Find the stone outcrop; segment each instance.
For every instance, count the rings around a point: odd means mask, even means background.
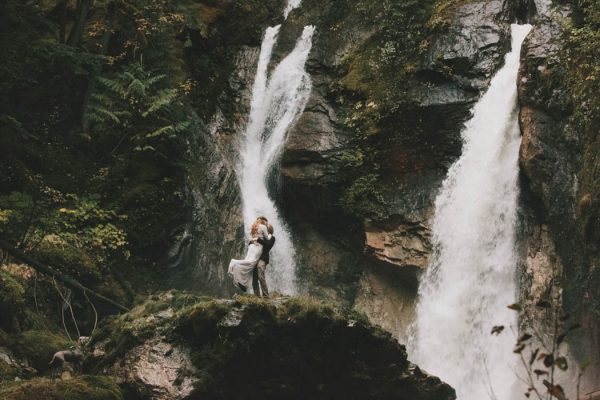
[[[502,1],[476,1],[466,3],[456,9],[446,32],[438,36],[433,40],[426,57],[426,67],[423,71],[430,71],[450,79],[454,84],[454,90],[445,86],[435,87],[432,93],[424,93],[424,104],[436,103],[435,97],[439,96],[440,103],[445,105],[454,101],[467,102],[477,96],[478,91],[483,90],[487,87],[491,75],[502,63],[504,54],[510,46],[507,40],[509,33],[506,21],[501,19],[503,5]]]
[[[578,209],[578,203],[582,197],[579,188],[581,171],[582,141],[579,132],[571,126],[571,102],[559,68],[554,62],[564,48],[561,24],[570,16],[570,8],[562,6],[555,9],[553,13],[544,10],[536,17],[536,24],[524,44],[519,82],[520,122],[523,138],[519,158],[522,171],[523,210],[521,239],[523,280],[521,285],[522,297],[531,321],[540,317],[540,311],[532,307],[532,303],[541,299],[553,301],[567,313],[573,314],[584,327],[580,334],[571,338],[571,348],[576,362],[599,357],[600,353],[598,338],[599,325],[586,304],[585,276],[593,269],[593,255],[585,236]],[[584,375],[584,383],[597,382],[600,372],[595,364]],[[594,389],[593,383],[589,388]]]
[[[436,192],[449,166],[460,154],[460,129],[469,115],[469,110],[503,61],[503,55],[509,47],[508,24],[502,20],[503,1],[471,1],[452,9],[449,26],[428,39],[429,45],[418,66],[411,98],[414,103],[406,106],[415,117],[408,121],[391,116],[374,126],[373,147],[378,153],[379,174],[390,190],[386,195],[388,206],[382,219],[353,220],[340,206],[341,193],[353,179],[357,139],[348,127],[344,107],[337,102],[331,88],[345,78],[339,75],[340,64],[373,38],[379,28],[361,29],[354,13],[345,13],[333,24],[328,6],[322,6],[319,13],[309,7],[292,15],[282,28],[280,52],[284,53],[303,24],[315,24],[319,33],[315,40],[308,67],[314,84],[311,97],[305,111],[289,134],[282,165],[284,206],[297,240],[299,264],[311,293],[348,304],[356,301],[357,306],[375,320],[384,323],[376,304],[389,303],[388,310],[412,307],[416,279],[419,270],[427,265],[431,249],[429,224]],[[398,275],[394,282],[400,282],[396,295],[390,296],[392,288],[372,290],[370,294],[376,297],[384,295],[388,298],[366,301],[366,293],[380,274]],[[352,268],[365,272],[361,276],[345,273]],[[327,257],[319,257],[312,253],[315,248]],[[401,320],[408,322],[407,313]],[[401,282],[411,282],[403,288]],[[437,115],[433,121],[428,115]]]
[[[93,339],[95,357],[88,361],[88,368],[114,376],[126,398],[150,398],[164,400],[209,398],[214,399],[262,398],[271,399],[377,399],[386,398],[420,400],[455,400],[454,390],[436,378],[426,374],[408,362],[405,349],[386,332],[369,324],[358,314],[341,310],[313,300],[297,298],[278,298],[267,301],[249,297],[220,300],[196,297],[180,292],[167,292],[154,296],[128,313],[118,317],[104,327]]]
[[[428,227],[422,223],[414,223],[403,221],[395,222],[389,221],[387,224],[379,225],[372,223],[366,224],[365,229],[366,238],[365,241],[367,254],[372,256],[375,260],[405,268],[422,269],[427,267],[431,250],[431,244],[430,231]]]

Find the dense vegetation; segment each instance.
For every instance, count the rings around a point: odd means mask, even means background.
[[[259,45],[263,27],[281,11],[281,1],[248,1],[174,2],[166,0],[79,0],[31,1],[9,0],[0,2],[0,52],[4,59],[0,66],[0,230],[0,239],[106,296],[126,304],[138,294],[165,284],[164,278],[167,250],[183,233],[182,225],[188,221],[192,212],[186,178],[189,140],[197,133],[204,117],[210,115],[232,67],[231,54],[242,45]],[[0,249],[0,260],[5,265],[0,271],[0,347],[30,349],[30,353],[16,355],[27,359],[34,356],[47,361],[50,353],[68,346],[66,336],[90,335],[99,318],[115,309],[68,289],[56,281],[23,266]],[[27,373],[0,360],[0,376],[10,379]],[[253,21],[241,27],[235,22],[252,16]]]
[[[0,231],[5,239],[56,267],[64,269],[86,284],[98,285],[112,278],[111,270],[129,271],[124,264],[147,269],[169,243],[169,233],[183,218],[182,171],[179,158],[181,137],[189,133],[192,124],[189,108],[183,103],[193,89],[193,82],[187,78],[181,61],[185,37],[185,15],[165,1],[141,2],[77,2],[59,1],[54,3],[8,1],[2,4],[2,40],[0,47],[8,62],[2,64],[0,130],[4,155],[1,166]]]
[[[173,2],[166,0],[139,1],[131,0],[28,2],[9,0],[0,5],[0,51],[6,60],[0,67],[0,146],[4,152],[0,164],[0,237],[8,242],[87,285],[115,296],[125,296],[132,283],[139,289],[155,285],[168,248],[183,234],[182,225],[190,218],[189,193],[185,179],[188,140],[198,131],[201,118],[210,115],[230,68],[231,47],[259,43],[265,22],[236,26],[234,22],[250,15],[257,21],[269,20],[279,10],[280,2]]]

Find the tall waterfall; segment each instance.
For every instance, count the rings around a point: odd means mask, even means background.
[[[429,372],[438,376],[456,389],[459,400],[512,399],[516,379],[516,358],[512,351],[515,339],[510,332],[510,326],[516,329],[516,314],[506,306],[515,302],[517,288],[516,277],[515,233],[517,200],[518,154],[521,140],[517,116],[517,77],[521,44],[531,28],[531,25],[512,25],[512,51],[505,56],[505,65],[493,78],[488,90],[472,110],[472,117],[462,130],[463,148],[461,158],[452,165],[436,200],[433,224],[433,238],[435,250],[431,264],[420,283],[416,322],[409,345],[412,360]],[[490,334],[493,325],[506,325],[506,331],[497,337]]]
[[[266,216],[275,229],[276,244],[271,252],[271,266],[267,275],[271,289],[287,294],[296,293],[294,250],[289,231],[269,193],[268,180],[282,152],[288,130],[304,110],[311,91],[312,85],[310,77],[305,70],[305,64],[311,49],[314,26],[306,26],[292,51],[269,73],[269,66],[273,49],[278,37],[280,26],[267,28],[262,44],[252,94],[250,115],[240,148],[240,164],[237,170],[241,190],[245,231],[249,232],[251,226],[258,215]],[[291,10],[299,5],[300,1],[290,0],[285,10],[285,18]]]

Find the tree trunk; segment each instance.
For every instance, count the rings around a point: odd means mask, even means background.
[[[84,286],[73,278],[66,274],[61,273],[50,267],[30,257],[1,239],[0,240],[0,248],[13,257],[29,265],[37,271],[44,274],[52,277],[61,282],[66,286],[72,289],[86,293],[115,307],[120,310],[124,311],[128,311],[129,309],[123,305],[100,294]]]
[[[79,3],[76,14],[76,19],[73,28],[72,28],[67,41],[67,44],[74,47],[78,47],[80,45],[87,17],[92,4],[92,0],[81,0]]]

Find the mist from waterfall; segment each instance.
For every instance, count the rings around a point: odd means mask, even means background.
[[[303,111],[309,98],[312,86],[310,76],[305,70],[305,64],[311,49],[314,26],[306,26],[292,51],[268,74],[273,48],[277,41],[280,25],[267,28],[261,47],[257,70],[253,87],[249,120],[240,145],[240,163],[237,170],[241,190],[244,222],[246,234],[257,216],[264,215],[275,228],[276,243],[271,252],[271,266],[267,275],[270,290],[292,295],[297,293],[295,269],[295,252],[290,233],[270,194],[268,185],[269,177],[281,155],[288,131]],[[297,7],[300,2],[291,0],[286,8],[286,17],[289,8]]]
[[[518,123],[517,98],[517,77],[521,44],[532,26],[511,25],[512,37],[512,49],[505,57],[505,64],[493,78],[489,88],[472,110],[472,117],[465,125],[462,132],[463,146],[461,158],[452,165],[436,199],[432,230],[435,250],[429,267],[422,277],[419,289],[416,319],[409,345],[410,358],[425,370],[437,376],[455,388],[459,400],[508,399],[515,398],[517,359],[513,353],[515,338],[510,331],[517,328],[517,314],[506,307],[516,301],[517,288],[515,239],[518,187],[518,155],[521,138]],[[493,325],[505,325],[505,332],[499,336],[490,335]]]

